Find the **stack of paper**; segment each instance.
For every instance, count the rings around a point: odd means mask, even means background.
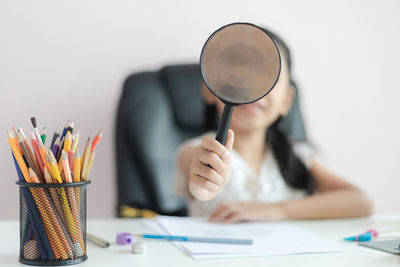
[[[228,224],[210,223],[204,218],[159,216],[153,221],[147,221],[147,225],[151,227],[160,234],[165,234],[179,236],[213,237],[218,238],[236,238],[253,239],[253,245],[242,245],[192,242],[173,242],[180,248],[195,259],[207,259],[216,258],[239,257],[264,256],[310,253],[319,253],[340,252],[341,250],[337,245],[324,239],[313,233],[296,226],[290,222],[264,223],[246,223]]]

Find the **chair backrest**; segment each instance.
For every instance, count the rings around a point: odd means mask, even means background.
[[[186,201],[173,192],[173,179],[175,164],[175,150],[185,140],[204,134],[203,124],[205,113],[205,106],[200,91],[201,79],[200,68],[198,64],[190,65],[183,65],[167,66],[156,72],[144,72],[131,75],[125,81],[118,108],[116,126],[116,159],[118,191],[118,209],[122,205],[127,205],[139,209],[149,209],[160,214],[177,215],[186,215]],[[282,120],[281,127],[292,140],[305,140],[306,136],[298,101],[297,93],[294,104],[288,115]]]

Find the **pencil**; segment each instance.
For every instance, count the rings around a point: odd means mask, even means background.
[[[28,213],[28,215],[33,226],[33,232],[34,230],[36,240],[40,255],[41,260],[47,259],[51,260],[55,258],[53,254],[48,240],[44,230],[42,222],[38,213],[37,206],[33,205],[34,201],[30,192],[27,188],[22,188],[22,193],[24,200]],[[26,166],[23,161],[22,156],[18,154],[13,154],[16,147],[15,143],[13,144],[9,144],[12,146],[14,163],[16,168],[17,173],[20,181],[29,183],[30,180],[29,171],[26,176],[22,173],[21,166]],[[10,131],[8,134],[11,138],[15,142],[15,140]],[[23,164],[19,163],[17,158],[22,159]]]
[[[43,127],[43,134],[39,136],[41,136],[42,143],[45,144],[46,138],[46,134],[47,132],[46,127]]]
[[[43,143],[38,129],[37,126],[36,118],[35,117],[31,117],[30,119],[34,128],[34,132],[36,136],[37,140],[38,138],[38,143],[42,143],[40,144],[44,145]]]
[[[49,188],[50,195],[53,201],[53,203],[60,218],[64,226],[65,224],[66,226],[66,221],[65,216],[62,209],[61,203],[58,196],[56,191],[55,188]],[[47,169],[45,169],[45,179],[47,183],[53,183],[52,177]]]
[[[61,250],[65,250],[65,251],[69,258],[73,259],[72,248],[72,244],[66,232],[63,228],[64,226],[62,221],[61,216],[58,215],[57,211],[54,211],[52,205],[51,206],[51,201],[46,192],[44,188],[31,188],[38,190],[40,194],[40,198],[44,203],[44,207],[50,219],[53,226],[56,231],[57,236],[58,235],[62,245]],[[31,182],[38,183],[40,182],[36,179],[34,179],[34,173],[29,172],[31,173]],[[54,188],[49,188],[50,192],[52,195],[51,190],[55,195],[56,193],[54,189]]]
[[[74,134],[72,149],[71,147],[71,149],[73,153],[75,153],[79,142],[80,133],[79,131]]]
[[[94,160],[95,154],[95,153],[93,150],[90,154],[89,159],[87,171],[84,178],[85,181],[88,180],[89,174]]]
[[[81,230],[79,221],[80,221],[79,211],[75,197],[75,192],[74,188],[71,187],[67,187],[68,197],[69,197],[70,205],[73,217],[75,220],[75,225],[77,232],[75,233],[76,237],[79,242],[82,249],[84,249],[84,246],[82,232]],[[72,183],[72,179],[70,170],[69,165],[67,153],[64,151],[62,151],[62,162],[64,170],[65,178],[67,183]]]
[[[51,150],[54,156],[56,157],[58,153],[59,148],[59,144],[60,140],[59,137],[56,137],[55,143],[51,146]]]
[[[34,156],[31,150],[26,136],[24,132],[20,126],[17,129],[16,137],[17,135],[17,138],[19,134],[22,136],[23,140],[24,143],[31,158],[34,158]]]
[[[64,138],[67,131],[68,126],[69,128],[70,120],[68,120],[64,128],[63,129],[62,134],[61,132],[60,140],[62,140]]]
[[[65,138],[63,150],[67,152],[71,149],[72,141],[72,135],[70,131],[69,132],[68,130]]]
[[[16,145],[16,143],[13,134],[9,131],[7,132],[8,138],[8,142],[10,146],[14,156],[18,164],[19,169],[20,169],[25,181],[29,181],[30,179],[28,169],[23,158],[22,159],[22,155],[19,151]]]
[[[12,131],[14,134],[14,138],[16,142],[19,152],[22,154],[22,151],[19,145],[18,140],[16,135],[17,131],[15,127],[16,126],[12,126]]]
[[[68,156],[69,166],[72,173],[74,161],[74,154],[71,150],[69,151],[68,152]]]
[[[86,181],[85,179],[88,166],[88,164],[90,153],[90,137],[89,137],[86,143],[85,148],[84,154],[82,158],[81,176],[82,181]]]
[[[72,237],[73,241],[74,244],[78,242],[79,242],[79,238],[77,238],[77,232],[74,219],[69,205],[67,197],[65,193],[64,188],[58,188],[58,192],[61,198],[61,202],[65,217],[70,235]],[[57,162],[51,152],[47,154],[50,155],[51,159],[50,166],[51,164],[52,175],[57,181],[58,183],[62,183],[61,175],[57,166]]]
[[[71,121],[68,126],[67,129],[67,133],[69,131],[72,135],[74,128],[74,123],[75,122]]]
[[[70,131],[67,131],[65,139],[64,144],[62,151],[68,152],[71,148],[72,142],[72,136]],[[61,156],[58,162],[58,168],[60,172],[62,172],[63,166],[61,158]]]
[[[57,126],[57,128],[53,135],[52,140],[50,145],[50,149],[52,149],[58,137],[60,136],[59,131],[59,126]]]
[[[56,260],[61,258],[64,260],[68,258],[68,257],[60,242],[59,238],[50,220],[46,210],[43,205],[44,197],[41,193],[44,192],[37,190],[39,188],[30,188],[30,190],[37,206],[43,222],[45,231],[54,255]],[[30,178],[30,182],[39,182],[33,170],[29,167]]]
[[[35,170],[35,172],[38,172],[39,174],[39,170],[40,170],[38,165],[34,158],[32,158],[25,143],[21,134],[17,134],[18,138],[18,141],[20,145],[21,149],[23,153],[23,155],[27,161],[29,166]]]
[[[44,164],[44,168],[47,168],[50,172],[50,165],[48,163],[46,159],[46,154],[47,152],[45,146],[40,142],[38,142],[39,152],[41,157]]]
[[[44,175],[44,164],[41,156],[39,150],[38,144],[35,136],[33,132],[31,131],[30,130],[31,138],[31,142],[34,152],[36,159],[40,169],[40,171],[39,175],[41,175],[43,181]]]
[[[80,161],[81,161],[79,150],[76,150],[76,152],[74,154],[73,174],[74,182],[80,182],[80,169],[81,165]]]
[[[102,137],[103,133],[103,132],[102,128],[95,137],[94,137],[91,148],[91,151],[94,151]]]

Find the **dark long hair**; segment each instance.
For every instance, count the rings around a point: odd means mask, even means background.
[[[307,194],[313,194],[315,187],[315,185],[313,177],[304,164],[298,157],[293,150],[292,145],[285,133],[278,127],[281,120],[280,116],[268,129],[266,136],[267,144],[272,150],[283,178],[288,185],[294,188],[305,190]],[[260,28],[272,37],[277,44],[287,63],[291,83],[294,83],[291,77],[292,60],[290,50],[284,41],[276,34],[264,28]],[[218,125],[218,120],[217,111],[215,105],[206,105],[204,126],[206,130],[216,130]]]

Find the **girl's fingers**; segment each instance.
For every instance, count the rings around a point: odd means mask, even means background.
[[[225,167],[225,163],[222,160],[216,153],[205,150],[203,150],[199,153],[198,157],[199,161],[205,165],[210,165],[218,174],[223,175],[226,169]]]
[[[234,134],[233,130],[229,129],[228,132],[227,138],[225,146],[229,151],[231,151],[233,146],[234,140]]]
[[[224,220],[229,214],[233,212],[233,210],[231,206],[227,204],[222,204],[216,208],[212,213],[210,216],[210,221],[216,222],[220,221],[224,221]]]
[[[229,153],[229,149],[224,146],[216,140],[209,136],[207,136],[202,139],[201,147],[204,149],[215,153],[221,158],[225,155],[223,154]]]
[[[217,186],[218,186],[222,185],[223,181],[223,177],[212,168],[211,167],[204,164],[199,161],[198,161],[194,163],[193,169],[193,173],[202,177],[210,182],[211,182]]]
[[[216,192],[219,190],[219,186],[215,184],[203,177],[196,174],[195,174],[191,177],[192,181],[190,182],[196,186],[203,189],[207,190],[211,192]]]
[[[242,216],[240,211],[234,211],[232,212],[226,216],[224,222],[229,224],[237,222],[238,222],[243,218],[241,218]]]

